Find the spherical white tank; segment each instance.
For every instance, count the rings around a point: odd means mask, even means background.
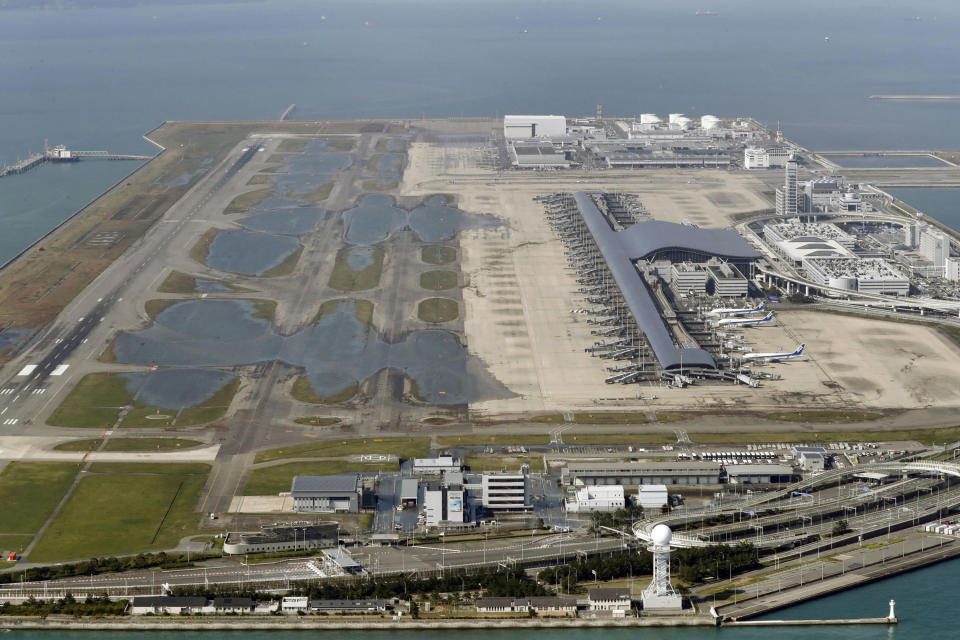
[[[651,533],[651,537],[653,545],[658,546],[669,546],[672,536],[672,531],[670,527],[664,524],[658,524],[653,529]]]

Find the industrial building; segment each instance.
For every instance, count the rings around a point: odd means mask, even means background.
[[[422,503],[426,526],[450,526],[462,525],[465,521],[465,493],[462,485],[453,484],[449,485],[437,483],[429,483],[422,486]]]
[[[566,117],[557,115],[505,115],[504,120],[504,136],[506,140],[541,138],[548,138],[566,135]]]
[[[325,476],[298,476],[294,477],[291,488],[294,510],[298,512],[317,512],[321,513],[348,512],[354,513],[359,511],[362,500],[363,488],[359,474],[355,473],[342,474]]]
[[[888,261],[878,258],[838,257],[805,257],[802,261],[802,266],[808,279],[820,285],[871,294],[908,295],[910,288],[910,279],[899,273]]]
[[[695,461],[641,462],[625,461],[621,462],[570,462],[562,471],[563,484],[588,486],[597,485],[682,485],[719,484],[721,468],[720,463]]]
[[[508,149],[511,156],[513,166],[522,169],[550,169],[569,168],[571,164],[565,153],[556,149],[551,142],[513,142],[508,145]]]
[[[644,509],[650,509],[659,510],[669,505],[669,497],[666,485],[660,484],[651,484],[649,485],[639,485],[638,490],[636,504]]]
[[[611,512],[626,507],[626,499],[623,485],[600,485],[584,487],[577,490],[571,498],[566,501],[566,510],[570,513]]]
[[[414,475],[431,475],[438,476],[448,472],[458,472],[462,471],[462,460],[449,456],[441,456],[436,458],[418,458],[413,460],[412,469]]]
[[[339,522],[326,522],[299,526],[291,525],[264,526],[259,533],[228,533],[224,541],[223,552],[230,555],[312,549],[337,546],[339,539]]]
[[[795,458],[802,468],[808,472],[819,472],[824,471],[827,465],[827,455],[826,450],[822,447],[797,446],[793,448]]]
[[[734,484],[781,484],[790,483],[800,479],[790,466],[778,464],[740,464],[726,466],[726,472],[729,483]]]
[[[757,169],[778,168],[786,166],[787,162],[794,159],[794,153],[792,149],[786,146],[776,145],[777,146],[757,147],[747,147],[744,151],[744,169]]]
[[[513,511],[529,509],[529,487],[528,476],[523,474],[499,473],[497,474],[483,474],[481,480],[481,499],[483,507],[495,511]]]

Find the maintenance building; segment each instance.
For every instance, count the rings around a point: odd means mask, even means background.
[[[347,473],[327,476],[298,476],[294,477],[291,488],[294,510],[298,512],[344,513],[348,512],[353,513],[359,512],[362,501],[363,488],[359,473]]]
[[[570,462],[562,471],[563,483],[570,485],[681,485],[720,484],[721,465],[715,462],[695,461],[680,461],[662,462],[633,461],[613,462]]]

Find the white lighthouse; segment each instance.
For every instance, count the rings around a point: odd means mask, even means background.
[[[648,548],[653,557],[653,578],[650,584],[642,593],[642,599],[644,610],[666,610],[673,611],[682,609],[682,596],[673,588],[670,578],[670,541],[672,537],[672,530],[666,524],[657,524],[651,532],[651,544]]]

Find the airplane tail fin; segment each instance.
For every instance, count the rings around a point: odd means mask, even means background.
[[[766,307],[766,302],[767,301],[763,300],[753,309],[756,311],[764,311]]]
[[[798,356],[803,354],[805,348],[805,344],[801,344],[798,350],[795,352]]]

